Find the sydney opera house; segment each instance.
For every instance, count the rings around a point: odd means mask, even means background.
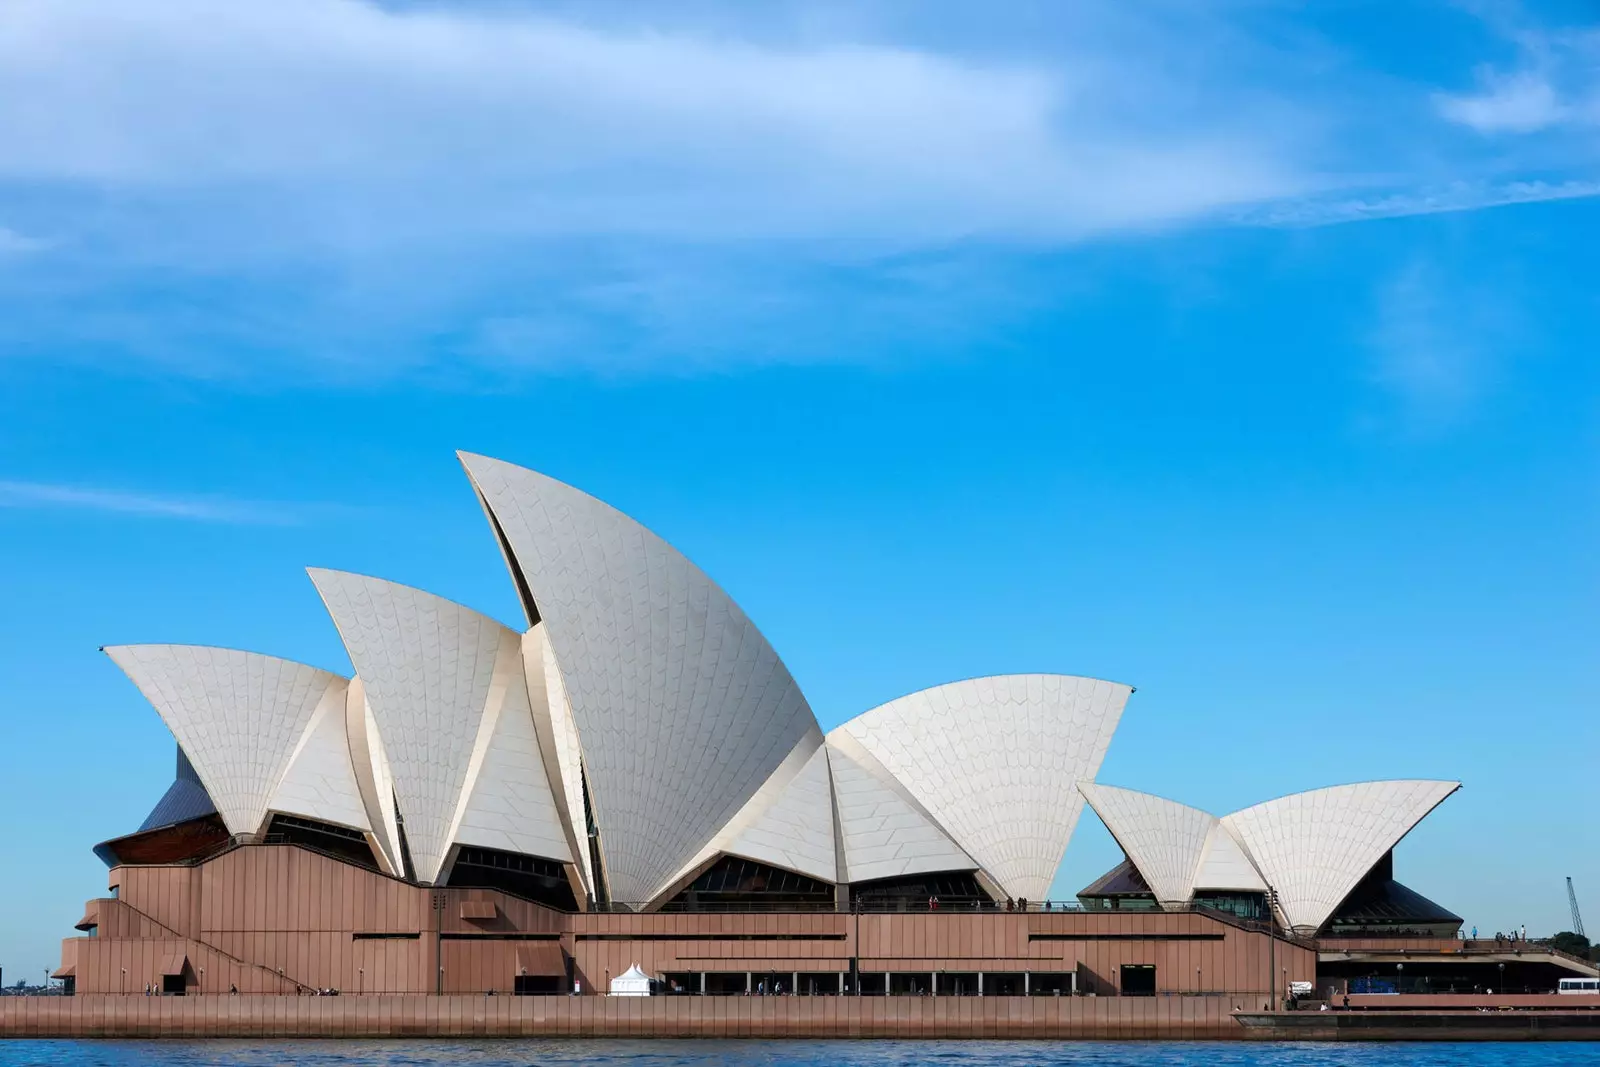
[[[1219,817],[1160,797],[1095,782],[1132,688],[1091,678],[1036,673],[948,682],[893,700],[825,732],[776,651],[717,583],[645,526],[572,486],[496,459],[461,455],[527,617],[515,628],[439,596],[380,578],[313,568],[309,576],[349,654],[351,677],[253,652],[159,643],[104,649],[155,708],[177,741],[177,778],[139,827],[96,848],[110,869],[108,895],[90,902],[56,974],[79,993],[602,993],[627,971],[666,994],[1079,995],[1217,994],[1258,999],[1394,974],[1396,955],[1458,938],[1461,919],[1394,879],[1393,849],[1459,783],[1390,781],[1314,789]],[[1127,859],[1067,901],[1050,889],[1086,802],[1110,831]],[[1461,959],[1414,964],[1410,976],[1451,983],[1479,981]]]

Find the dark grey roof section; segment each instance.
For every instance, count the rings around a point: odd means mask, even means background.
[[[182,749],[178,747],[177,752],[175,780],[135,832],[142,832],[187,821],[216,813],[216,807]]]
[[[1120,897],[1154,897],[1151,889],[1141,873],[1131,860],[1125,858],[1122,862],[1076,894],[1081,898]]]

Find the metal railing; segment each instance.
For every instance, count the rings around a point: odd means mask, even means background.
[[[591,903],[588,910],[597,913],[636,913],[648,911],[663,914],[730,914],[753,913],[833,914],[923,914],[950,915],[1038,913],[1101,914],[1097,909],[1087,909],[1075,901],[1041,901],[1011,902],[969,897],[938,897],[931,899],[859,899],[850,903],[746,900],[727,902],[702,899],[693,903],[683,902],[625,902],[615,901]]]

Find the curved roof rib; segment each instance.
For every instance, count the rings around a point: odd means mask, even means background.
[[[319,669],[270,656],[227,649],[171,644],[114,646],[104,649],[157,709],[189,759],[231,834],[259,832],[274,794],[313,716],[324,701],[343,694],[347,679]]]
[[[527,469],[464,452],[460,458],[481,498],[525,600],[530,620],[544,622],[576,724],[611,900],[642,901],[676,874],[747,802],[815,724],[811,709],[776,653],[735,603],[693,563],[635,520],[573,487]]]
[[[1461,786],[1458,781],[1400,780],[1359,783],[1318,789],[1271,800],[1223,817],[1222,821],[1247,850],[1278,899],[1285,923],[1301,933],[1318,931],[1366,873],[1424,817]]]
[[[1138,869],[1162,906],[1186,904],[1195,890],[1194,878],[1219,820],[1208,813],[1155,795],[1089,782],[1079,782],[1078,787],[1134,866]]]
[[[309,571],[338,629],[365,689],[365,698],[378,724],[418,882],[435,883],[468,812],[474,811],[468,836],[492,836],[496,847],[547,855],[546,844],[563,839],[530,723],[525,735],[509,726],[492,760],[488,755],[501,715],[530,715],[521,665],[520,635],[484,615],[424,591],[380,579],[313,568]],[[534,781],[544,782],[546,797],[540,805]],[[484,818],[473,806],[482,791]],[[558,858],[567,859],[564,843]]]
[[[1096,775],[1132,688],[1125,685],[1075,676],[1028,674],[971,679],[927,689],[884,704],[838,727],[828,737],[849,736],[873,755],[1010,896],[1042,899],[1047,895],[1084,803],[1074,783]]]
[[[345,714],[346,735],[356,781],[366,815],[377,843],[380,863],[386,873],[405,877],[404,852],[400,844],[393,780],[377,721],[365,696],[365,687],[360,677],[354,677],[347,690]]]
[[[581,883],[587,893],[593,894],[595,885],[587,843],[580,746],[559,672],[543,624],[535,624],[522,636],[522,655],[535,728],[548,779],[555,788],[558,809],[569,845],[577,864]]]

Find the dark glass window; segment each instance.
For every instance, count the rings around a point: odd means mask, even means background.
[[[834,906],[834,888],[831,884],[796,873],[738,857],[723,856],[662,908],[673,911],[705,911],[759,909],[829,910]]]
[[[927,911],[936,904],[939,910],[957,910],[991,906],[995,901],[980,887],[972,871],[923,873],[922,874],[853,883],[850,888],[852,905],[864,911],[907,910]]]
[[[452,887],[493,888],[561,911],[576,911],[576,901],[563,865],[553,860],[474,846],[461,846],[445,883]]]
[[[377,870],[378,866],[366,836],[359,831],[297,816],[274,814],[267,829],[266,839],[267,843],[287,843],[300,845],[367,869]]]
[[[1245,892],[1231,893],[1202,891],[1196,893],[1193,902],[1196,907],[1206,908],[1231,914],[1243,919],[1266,920],[1268,913],[1264,894]]]

